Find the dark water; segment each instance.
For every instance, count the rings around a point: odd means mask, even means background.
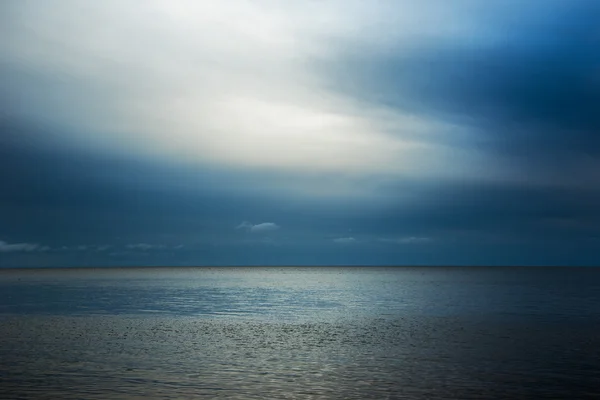
[[[87,399],[172,398],[226,398],[387,399],[600,398],[600,269],[562,268],[237,268],[165,269],[114,270],[0,270],[0,398],[83,398]]]

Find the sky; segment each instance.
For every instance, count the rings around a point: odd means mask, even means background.
[[[0,267],[177,265],[600,265],[600,23],[600,4],[594,0],[416,0],[199,1],[189,0],[105,0],[101,2],[4,0],[0,6]]]

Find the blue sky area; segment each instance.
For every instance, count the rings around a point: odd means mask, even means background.
[[[165,0],[146,1],[4,0],[0,8],[0,267],[148,265],[319,265],[340,264],[437,265],[600,265],[600,23],[600,3],[594,0],[439,0],[221,1]]]

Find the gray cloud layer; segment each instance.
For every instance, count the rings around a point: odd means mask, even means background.
[[[0,265],[92,265],[149,263],[148,253],[155,264],[275,264],[330,263],[453,264],[462,263],[597,264],[600,233],[600,77],[599,28],[600,6],[593,0],[499,1],[461,0],[446,4],[435,1],[336,1],[316,3],[154,1],[142,7],[135,1],[88,3],[69,1],[8,1],[0,4],[0,130],[0,236]],[[80,243],[103,243],[104,248]]]
[[[600,105],[600,57],[597,51],[600,35],[597,21],[600,16],[600,8],[596,1],[552,1],[543,3],[524,2],[525,8],[509,17],[493,14],[495,7],[491,5],[484,21],[487,25],[467,39],[458,41],[452,38],[432,40],[425,38],[412,48],[364,48],[359,53],[351,49],[342,57],[344,69],[337,64],[332,64],[332,74],[340,90],[367,101],[450,122],[461,127],[463,134],[449,135],[442,140],[453,146],[468,147],[486,153],[488,160],[504,166],[513,179],[520,179],[517,175],[534,182],[590,185],[599,183],[600,119],[597,109]]]

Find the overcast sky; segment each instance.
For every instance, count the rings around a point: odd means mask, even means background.
[[[106,0],[91,3],[73,0],[3,0],[0,9],[0,266],[385,264],[402,265],[600,265],[600,4],[594,0],[383,0],[375,1],[341,0],[280,1]]]

